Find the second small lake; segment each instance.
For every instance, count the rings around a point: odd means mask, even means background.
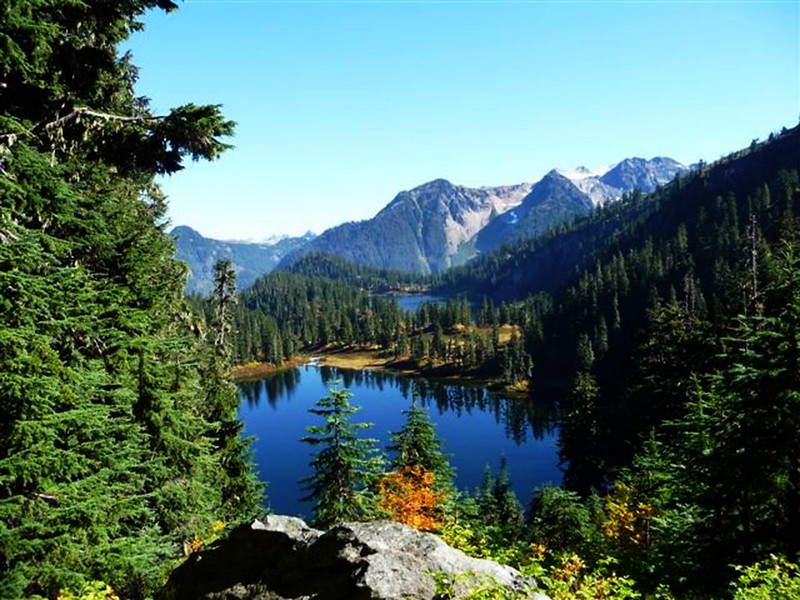
[[[434,423],[437,434],[456,469],[456,485],[463,490],[474,491],[481,483],[486,465],[497,471],[501,458],[505,458],[509,466],[513,486],[521,502],[527,504],[535,487],[547,482],[560,483],[562,475],[558,465],[558,433],[553,409],[526,400],[508,399],[489,393],[482,388],[403,377],[376,371],[354,371],[308,365],[279,373],[258,381],[239,384],[241,400],[240,415],[245,427],[245,434],[257,438],[252,446],[261,479],[266,482],[269,508],[276,513],[310,517],[312,504],[300,500],[305,494],[299,481],[310,474],[311,447],[299,440],[306,435],[306,426],[321,424],[322,418],[308,412],[335,382],[352,391],[351,403],[362,408],[353,418],[353,422],[369,422],[375,425],[364,436],[378,439],[383,449],[389,444],[390,433],[399,431],[404,423],[403,411],[410,408],[413,388]]]

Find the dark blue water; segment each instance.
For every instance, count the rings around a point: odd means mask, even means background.
[[[446,302],[446,298],[438,296],[434,296],[425,294],[392,294],[387,296],[387,298],[391,298],[395,300],[403,311],[408,312],[415,312],[423,303],[432,303],[443,304]]]
[[[557,442],[558,435],[553,411],[527,400],[506,399],[487,393],[481,388],[433,382],[372,371],[347,371],[326,367],[307,366],[280,373],[259,381],[240,384],[241,405],[240,414],[246,434],[256,437],[253,447],[260,476],[268,484],[267,493],[271,510],[276,513],[310,517],[311,504],[299,501],[304,494],[299,480],[309,475],[310,445],[300,442],[309,424],[321,424],[321,418],[307,412],[320,398],[326,395],[331,382],[338,381],[353,393],[351,402],[362,407],[352,420],[375,423],[366,436],[379,439],[383,448],[387,445],[390,433],[401,429],[405,418],[402,411],[410,406],[412,385],[416,387],[421,405],[427,408],[443,446],[457,470],[456,484],[460,489],[472,491],[480,485],[487,463],[496,471],[502,456],[507,460],[514,488],[521,502],[527,504],[534,488],[546,482],[561,482],[561,473],[558,467]]]

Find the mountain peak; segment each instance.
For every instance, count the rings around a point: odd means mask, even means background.
[[[594,169],[590,169],[587,167],[582,165],[571,169],[553,169],[558,173],[564,177],[573,181],[585,179],[590,177],[599,178],[607,172],[609,171],[609,167],[601,167]]]
[[[439,193],[460,187],[443,178],[437,178],[416,187],[409,191],[410,193],[417,192]]]
[[[648,160],[638,157],[624,159],[601,177],[601,182],[624,191],[630,191],[638,189],[644,192],[649,192],[673,179],[677,174],[685,172],[689,169],[680,163],[668,157],[658,157]]]
[[[180,237],[187,240],[194,240],[203,238],[202,234],[201,234],[196,230],[189,226],[185,225],[177,225],[171,229],[170,234],[174,239]]]

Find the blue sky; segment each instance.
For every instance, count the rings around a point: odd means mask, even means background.
[[[225,115],[238,123],[234,149],[213,163],[196,163],[161,182],[169,197],[172,223],[191,225],[207,236],[225,239],[261,239],[273,234],[297,234],[372,217],[400,191],[439,177],[470,187],[536,181],[552,167],[605,166],[630,156],[669,156],[685,163],[715,159],[785,126],[795,126],[800,115],[800,2],[590,1],[355,1],[185,0],[175,14],[150,13],[129,46],[141,71],[137,89],[159,112],[189,102],[222,104]]]

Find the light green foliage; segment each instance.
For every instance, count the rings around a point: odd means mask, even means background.
[[[795,600],[800,597],[800,567],[796,564],[789,562],[783,558],[772,555],[769,559],[747,567],[736,567],[740,574],[737,580],[732,583],[733,600]]]
[[[119,600],[119,598],[112,588],[102,581],[91,581],[84,584],[74,590],[67,588],[61,590],[57,596],[57,600]]]
[[[575,553],[549,554],[540,546],[533,545],[526,547],[520,543],[513,551],[507,548],[500,552],[488,551],[485,546],[477,553],[480,557],[517,567],[523,575],[531,578],[537,587],[510,588],[487,576],[478,576],[468,573],[455,576],[439,573],[434,576],[437,598],[461,597],[479,600],[512,600],[528,598],[533,590],[546,594],[553,600],[633,600],[641,597],[632,578],[617,574],[615,559],[607,557],[600,560],[591,568]],[[472,546],[459,548],[466,552],[476,549]],[[448,541],[453,544],[452,536]]]
[[[601,512],[598,499],[594,496],[587,501],[582,501],[577,493],[556,486],[546,485],[535,492],[530,506],[529,523],[532,541],[545,547],[549,551],[555,553],[567,551],[580,551],[583,555],[596,553],[599,536]]]
[[[532,575],[552,600],[598,599],[607,600],[629,600],[640,598],[641,594],[635,588],[635,583],[630,577],[616,575],[614,558],[601,559],[594,568],[589,568],[583,560],[576,554],[565,553],[547,567],[543,558],[534,555],[531,561],[521,569],[525,575]]]
[[[539,492],[537,512],[533,522],[542,534],[546,532],[554,547],[551,548],[540,542],[508,537],[499,532],[499,528],[484,520],[478,501],[472,498],[462,499],[444,526],[441,535],[446,542],[471,556],[488,559],[517,568],[525,575],[534,578],[538,590],[550,596],[552,600],[594,599],[621,600],[639,598],[640,594],[633,579],[625,574],[613,557],[601,556],[594,560],[586,560],[574,552],[579,548],[588,549],[594,554],[597,550],[600,525],[597,521],[595,499],[584,507],[574,494],[555,488],[545,488]],[[473,580],[474,598],[525,598],[529,590],[512,590],[488,580]],[[456,590],[463,590],[464,579],[440,576],[437,580],[444,598],[451,597]],[[488,490],[495,486],[491,481]]]
[[[513,589],[503,585],[494,578],[488,575],[479,575],[467,572],[456,575],[449,575],[445,573],[434,573],[435,595],[436,600],[447,600],[457,597],[466,600],[521,600],[530,597],[530,589],[526,587],[522,589]]]

